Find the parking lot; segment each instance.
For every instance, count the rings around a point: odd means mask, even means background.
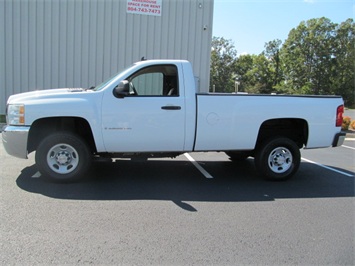
[[[310,264],[353,265],[355,261],[354,253],[355,233],[354,181],[355,177],[355,139],[347,139],[342,147],[312,150],[302,150],[302,162],[299,170],[292,180],[284,182],[266,182],[256,174],[252,158],[242,163],[232,163],[224,153],[194,153],[182,155],[174,159],[134,160],[116,160],[112,162],[95,163],[88,177],[76,183],[68,184],[49,183],[41,178],[34,164],[33,153],[27,161],[8,156],[0,144],[0,158],[1,162],[0,183],[1,206],[0,265],[68,264],[73,265],[226,265],[249,264],[269,265]]]

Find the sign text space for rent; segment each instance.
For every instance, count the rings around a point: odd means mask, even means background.
[[[162,4],[162,0],[127,0],[127,13],[146,15],[161,16]]]

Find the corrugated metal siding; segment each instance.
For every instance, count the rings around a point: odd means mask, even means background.
[[[6,99],[12,94],[38,89],[44,89],[60,87],[89,87],[99,83],[110,76],[144,56],[149,59],[186,59],[192,62],[195,74],[199,77],[200,85],[200,91],[208,91],[209,83],[210,45],[212,36],[213,0],[163,0],[161,16],[155,16],[131,14],[126,13],[127,0],[55,0],[51,1],[39,0],[0,0],[0,114],[5,114]]]

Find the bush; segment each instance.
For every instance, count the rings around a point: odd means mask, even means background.
[[[342,130],[348,130],[349,126],[351,122],[351,118],[349,116],[345,116],[343,117]]]
[[[353,130],[355,130],[355,120],[351,121],[349,128]]]
[[[0,115],[0,123],[5,123],[6,121],[5,115]]]

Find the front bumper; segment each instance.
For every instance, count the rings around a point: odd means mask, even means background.
[[[8,154],[19,158],[25,159],[29,158],[27,156],[27,146],[28,136],[30,128],[29,126],[7,126],[3,128],[2,136],[3,144],[3,145],[5,149]]]
[[[344,142],[346,134],[345,132],[339,132],[341,133],[337,133],[334,138],[332,145],[332,147],[336,147],[341,146]]]

